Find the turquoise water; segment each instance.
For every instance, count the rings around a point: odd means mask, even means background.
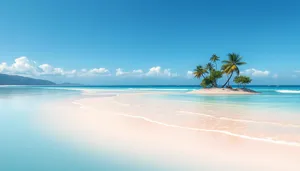
[[[95,153],[87,152],[83,150],[72,147],[67,144],[50,138],[42,134],[33,124],[37,115],[44,115],[39,109],[39,105],[50,101],[59,100],[66,98],[77,98],[82,97],[80,90],[84,89],[89,90],[103,90],[115,93],[119,93],[131,91],[163,91],[174,92],[174,94],[159,96],[159,98],[166,98],[181,101],[203,102],[229,104],[236,104],[271,110],[283,110],[292,112],[300,115],[300,86],[283,86],[277,87],[253,86],[252,89],[263,93],[259,95],[231,96],[210,96],[190,95],[184,94],[186,92],[200,88],[196,86],[115,86],[111,87],[107,86],[103,87],[99,86],[63,87],[46,87],[14,86],[12,87],[0,87],[0,170],[7,171],[13,171],[18,170],[27,171],[41,170],[48,171],[105,170],[175,170],[169,166],[160,166],[145,162],[137,162],[132,158],[120,153],[105,150]]]
[[[140,162],[136,162],[132,159],[125,155],[103,149],[96,153],[88,152],[71,146],[67,144],[44,135],[41,132],[35,125],[35,119],[37,115],[43,115],[42,111],[48,109],[39,110],[39,105],[50,101],[59,100],[66,98],[77,98],[81,96],[79,91],[55,88],[43,87],[37,87],[17,86],[15,87],[0,87],[0,170],[4,171],[79,171],[86,170],[90,171],[107,170],[157,170],[161,169],[165,170],[164,166],[158,166]]]
[[[300,95],[300,90],[297,90],[299,93],[289,93],[287,89],[287,93],[280,93],[281,90],[275,89],[271,90],[265,89],[261,89],[257,88],[256,90],[262,93],[263,94],[255,95],[228,95],[230,96],[216,95],[213,96],[209,95],[198,95],[182,94],[166,95],[165,98],[176,100],[182,100],[196,102],[201,102],[221,104],[233,104],[243,106],[250,106],[253,108],[267,108],[269,109],[280,108],[283,110],[287,110],[300,111]],[[289,91],[296,91],[291,89],[290,89]]]

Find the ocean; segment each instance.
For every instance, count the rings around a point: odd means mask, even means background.
[[[158,164],[153,164],[148,160],[140,161],[133,157],[129,157],[125,154],[109,149],[101,149],[96,152],[92,152],[88,150],[79,148],[64,141],[44,134],[35,123],[51,108],[42,107],[48,103],[65,100],[75,100],[92,97],[104,97],[117,96],[121,94],[131,93],[152,92],[168,92],[165,94],[150,94],[144,96],[153,99],[160,99],[173,101],[177,104],[186,103],[190,103],[202,105],[212,105],[208,110],[213,110],[219,108],[223,110],[230,110],[238,106],[240,110],[237,114],[233,113],[232,116],[244,116],[248,119],[260,117],[263,120],[268,118],[272,118],[270,122],[275,122],[281,119],[287,124],[300,125],[300,121],[295,120],[295,118],[300,118],[300,86],[250,86],[249,88],[262,93],[257,95],[230,95],[226,96],[218,95],[214,96],[202,95],[194,95],[186,94],[186,92],[199,89],[199,86],[72,86],[68,87],[52,86],[0,86],[0,170],[7,171],[25,170],[32,171],[52,171],[112,170],[181,170],[177,166]],[[289,131],[298,133],[300,129],[298,128]],[[251,125],[260,131],[262,129],[256,125]],[[289,142],[288,138],[280,141]],[[278,128],[269,127],[268,129],[273,129],[277,130]],[[185,111],[191,113],[195,111]],[[188,110],[187,106],[184,110]],[[219,113],[216,116],[223,114]]]

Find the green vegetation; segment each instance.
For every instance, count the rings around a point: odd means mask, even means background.
[[[234,72],[238,75],[240,74],[240,72],[238,66],[246,64],[245,62],[242,62],[242,57],[235,53],[230,53],[229,52],[228,57],[230,59],[222,61],[223,65],[222,67],[223,71],[226,75],[230,75],[228,79],[224,85],[221,87],[225,87],[228,84],[229,87],[229,82]]]
[[[223,74],[227,75],[227,79],[225,83],[220,87],[224,88],[226,85],[226,87],[230,87],[230,81],[234,73],[238,76],[235,77],[235,82],[239,85],[244,85],[244,86],[248,84],[252,81],[250,77],[242,76],[240,76],[240,71],[239,66],[244,65],[247,63],[242,61],[242,57],[238,54],[234,53],[229,53],[228,56],[228,60],[226,60],[222,61],[222,63],[221,70],[218,70],[217,63],[221,59],[215,54],[213,54],[210,59],[210,62],[205,65],[205,67],[201,66],[203,65],[198,65],[194,71],[194,76],[199,79],[203,79],[202,80],[200,85],[205,88],[214,87],[218,87],[218,79],[222,78]]]
[[[205,76],[206,72],[207,74],[207,69],[202,67],[200,64],[199,67],[198,65],[194,71],[194,73],[193,73],[196,78],[200,79],[202,75],[203,78],[205,78]]]
[[[216,67],[217,70],[217,61],[221,60],[220,59],[220,57],[219,57],[215,54],[214,53],[210,59],[210,61],[214,63]]]
[[[240,86],[243,85],[244,88],[246,88],[246,85],[251,83],[252,81],[252,79],[250,77],[246,76],[237,76],[234,78],[234,82]]]

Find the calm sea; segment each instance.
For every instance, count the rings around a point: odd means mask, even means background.
[[[146,163],[137,163],[133,160],[122,157],[122,154],[115,154],[111,152],[103,150],[102,154],[92,154],[73,148],[66,144],[49,139],[33,126],[35,116],[44,114],[38,111],[40,104],[55,100],[60,100],[66,98],[78,98],[82,97],[81,90],[99,90],[111,92],[116,94],[131,91],[164,91],[173,92],[175,94],[158,96],[155,98],[165,98],[173,100],[211,103],[218,104],[238,104],[242,106],[251,106],[254,108],[270,110],[280,110],[289,112],[293,114],[300,114],[300,86],[251,86],[251,88],[262,93],[258,95],[228,96],[211,96],[189,95],[184,93],[193,90],[200,88],[197,86],[80,86],[68,87],[30,86],[2,86],[0,89],[0,170],[7,171],[42,171],[62,171],[103,170],[162,170],[175,169],[164,166],[157,166]]]

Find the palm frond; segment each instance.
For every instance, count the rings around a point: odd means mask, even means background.
[[[236,74],[239,75],[240,75],[240,71],[238,67],[235,69]]]
[[[248,63],[245,62],[237,62],[236,65],[244,65]]]
[[[226,64],[231,63],[229,60],[223,60],[222,63]]]
[[[211,62],[215,62],[220,60],[220,56],[219,58],[216,54],[213,54],[210,59]]]

